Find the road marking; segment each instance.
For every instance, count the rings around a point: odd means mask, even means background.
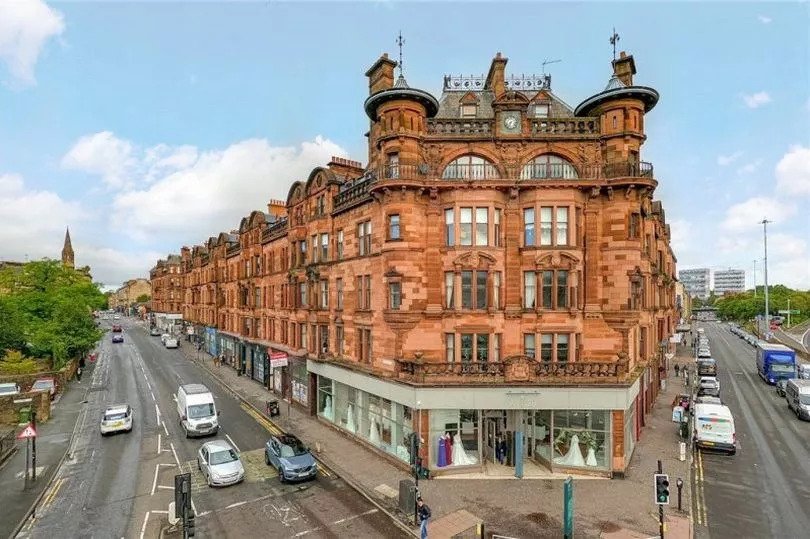
[[[227,506],[226,505],[226,509],[234,508],[245,504],[248,502],[246,501],[242,501],[240,502],[236,502]]]
[[[170,436],[168,432],[168,430],[164,422],[162,421],[160,421],[161,424],[167,437],[169,437]]]
[[[378,512],[378,509],[375,508],[360,514],[354,515],[332,522],[332,525],[338,525]],[[323,527],[319,527],[311,529],[302,531],[295,534],[294,537],[300,537],[319,531],[323,529]]]
[[[707,511],[705,499],[704,483],[703,472],[703,466],[702,451],[698,448],[699,475],[700,479],[699,483],[700,499],[700,505],[699,510],[701,514],[700,516],[702,520],[703,525],[708,527]]]
[[[160,514],[168,514],[168,510],[151,510],[151,513]],[[172,486],[171,488],[173,488]]]
[[[278,436],[282,434],[280,430],[268,420],[264,417],[257,413],[254,409],[247,405],[242,402],[241,408],[257,421],[261,425],[268,431],[273,434]]]
[[[150,389],[150,393],[152,400],[156,402],[155,396],[154,395],[152,391]]]
[[[228,434],[225,434],[225,436],[231,444],[237,451],[237,452],[241,452],[236,444]]]
[[[181,465],[174,447],[173,445],[174,444],[170,442],[171,451],[172,451],[174,458],[178,467],[181,467]]]
[[[48,507],[56,496],[61,487],[64,482],[65,478],[59,478],[56,482],[52,487],[50,491],[46,496],[45,501],[42,507]]]
[[[149,495],[154,495],[157,487],[157,482],[158,478],[159,470],[161,466],[165,466],[170,467],[175,466],[175,464],[169,463],[158,463],[155,467],[155,474],[152,487],[151,494]]]
[[[156,419],[157,422],[159,422],[162,420],[160,419],[161,413],[159,407],[157,403],[155,403]]]
[[[158,434],[158,440],[157,449],[157,453],[160,454],[162,453],[161,444],[161,438],[162,436],[159,432]]]
[[[172,486],[158,485],[157,488],[159,489],[172,490],[172,491],[174,490],[174,486]],[[158,511],[154,511],[152,512],[156,512]]]
[[[145,535],[146,528],[150,513],[150,511],[145,512],[144,520],[142,526],[140,535],[140,539],[143,539]]]

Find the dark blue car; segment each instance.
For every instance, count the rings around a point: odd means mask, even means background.
[[[317,474],[317,463],[307,447],[296,437],[292,435],[272,436],[265,446],[265,463],[277,469],[279,479],[282,483],[286,481],[297,481],[315,478]]]

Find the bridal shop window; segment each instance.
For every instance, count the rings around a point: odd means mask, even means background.
[[[480,463],[478,440],[478,412],[474,410],[431,410],[430,441],[430,451],[431,465],[438,468],[453,466],[475,465]]]
[[[553,433],[552,448],[554,464],[567,467],[607,468],[611,448],[609,434],[610,422],[608,410],[554,410],[553,415]]]
[[[335,404],[334,401],[333,382],[331,379],[324,377],[318,377],[318,414],[325,419],[331,422],[335,422],[334,408]]]
[[[534,444],[533,454],[535,458],[539,458],[548,462],[551,460],[551,410],[536,410],[533,415],[533,423],[532,440]]]

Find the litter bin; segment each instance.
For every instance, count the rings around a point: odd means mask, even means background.
[[[19,409],[19,424],[27,424],[30,422],[31,414],[31,407],[26,406]]]
[[[266,402],[266,406],[267,412],[269,416],[274,417],[280,415],[279,405],[278,400],[271,400]]]

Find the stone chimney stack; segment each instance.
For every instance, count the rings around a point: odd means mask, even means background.
[[[627,86],[633,86],[633,75],[637,73],[634,60],[632,55],[627,55],[625,51],[620,51],[620,57],[612,62],[615,75]]]
[[[487,75],[485,84],[485,88],[492,90],[496,98],[501,95],[506,91],[505,80],[505,67],[508,61],[508,58],[502,56],[501,52],[498,52],[492,61],[491,66]]]
[[[333,156],[327,166],[331,171],[340,176],[352,179],[363,175],[364,170],[361,162],[335,156]]]
[[[286,214],[286,204],[283,200],[272,199],[267,203],[268,213],[278,219],[284,217]]]
[[[388,54],[384,53],[368,70],[365,74],[369,80],[369,94],[372,95],[383,90],[392,88],[394,84],[394,69],[397,63],[388,58]]]

